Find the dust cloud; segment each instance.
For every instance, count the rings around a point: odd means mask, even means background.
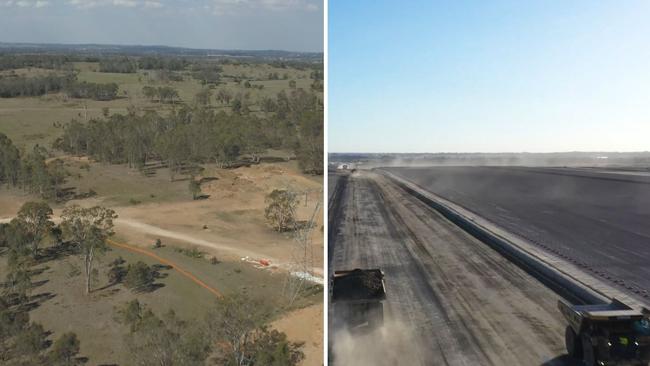
[[[646,170],[650,169],[650,152],[563,152],[559,153],[424,153],[420,154],[404,153],[369,154],[354,154],[332,153],[328,156],[331,163],[354,163],[357,168],[368,169],[380,167],[398,167],[453,166],[528,166],[551,167],[600,167],[623,166]]]
[[[351,332],[345,329],[335,330],[331,336],[332,341],[331,364],[339,366],[382,366],[405,365],[426,365],[427,355],[418,338],[413,335],[412,331],[401,323],[387,320],[383,326],[368,332]]]

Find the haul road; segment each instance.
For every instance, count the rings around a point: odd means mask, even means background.
[[[386,328],[383,333],[353,338],[354,342],[373,345],[372,357],[366,356],[365,364],[392,364],[403,360],[416,364],[512,364],[567,365],[579,363],[565,355],[564,334],[566,323],[557,308],[558,295],[495,251],[454,225],[424,203],[381,174],[364,171],[340,178],[335,202],[330,202],[330,259],[332,270],[380,267],[386,272]],[[337,340],[350,338],[336,337],[336,329],[332,329],[331,346],[334,363],[345,364],[349,359],[358,360],[359,355],[349,354],[351,347],[336,346]]]

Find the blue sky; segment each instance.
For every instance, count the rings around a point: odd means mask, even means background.
[[[323,0],[0,0],[0,42],[135,44],[180,46],[200,48],[243,49],[274,49],[294,51],[323,51]]]
[[[650,1],[568,1],[564,0],[524,1],[362,1],[330,0],[329,5],[329,152],[466,152],[635,151],[650,150]]]

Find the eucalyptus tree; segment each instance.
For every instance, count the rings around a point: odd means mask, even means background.
[[[116,213],[111,209],[98,206],[88,208],[84,208],[77,205],[73,205],[65,208],[61,216],[62,220],[61,226],[64,234],[74,245],[76,245],[84,262],[85,286],[86,294],[90,293],[91,289],[91,277],[96,256],[101,255],[107,250],[107,239],[114,234],[113,229],[114,225],[113,220],[117,218]]]

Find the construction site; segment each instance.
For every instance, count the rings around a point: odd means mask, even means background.
[[[503,167],[400,167],[362,169],[329,171],[329,268],[330,272],[329,341],[330,365],[648,365],[650,332],[648,325],[650,236],[649,226],[650,175],[640,170]],[[347,296],[348,286],[362,287],[369,295],[364,300]],[[381,287],[379,292],[366,291]],[[377,306],[384,312],[377,315]]]

